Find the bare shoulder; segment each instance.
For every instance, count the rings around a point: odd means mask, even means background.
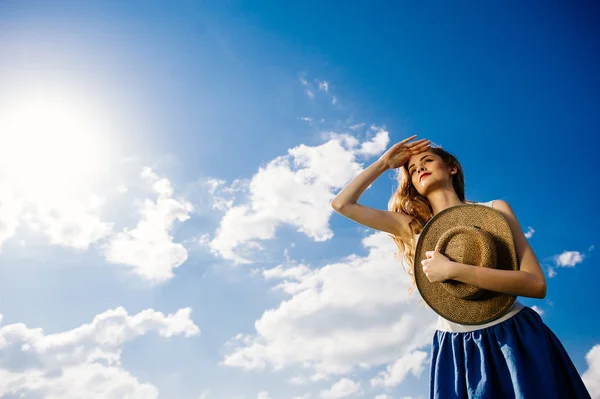
[[[511,206],[507,201],[498,199],[493,201],[492,208],[500,212],[504,217],[508,223],[510,227],[516,242],[518,246],[520,242],[525,240],[520,224]]]
[[[499,199],[497,199],[492,201],[492,208],[500,212],[507,220],[510,224],[512,218],[516,221],[516,217],[514,212],[510,204],[505,200]]]
[[[513,213],[512,209],[510,205],[507,201],[501,199],[497,199],[492,201],[492,208],[497,210],[502,211]]]

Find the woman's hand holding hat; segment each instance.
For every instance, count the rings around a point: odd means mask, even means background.
[[[454,271],[454,263],[448,257],[437,251],[426,251],[425,254],[427,258],[421,261],[423,271],[430,282],[434,283],[437,282],[441,282],[452,279]]]
[[[484,324],[500,317],[508,311],[516,299],[515,295],[511,292],[490,290],[481,285],[479,275],[503,274],[512,279],[518,276],[519,265],[511,229],[503,215],[491,207],[479,204],[466,204],[447,208],[432,217],[423,228],[419,236],[415,252],[414,264],[415,282],[424,301],[438,314],[451,322],[468,325]],[[498,280],[489,277],[486,282]]]

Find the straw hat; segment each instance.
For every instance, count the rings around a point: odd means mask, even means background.
[[[453,280],[434,283],[429,281],[422,269],[421,261],[426,258],[426,251],[438,251],[453,261],[476,266],[508,270],[518,270],[519,268],[512,234],[509,226],[501,213],[485,205],[472,204],[449,207],[435,215],[424,227],[419,237],[415,253],[414,266],[416,285],[425,302],[438,314],[449,321],[466,325],[475,325],[488,323],[504,315],[516,300],[515,296],[489,291],[467,284]]]

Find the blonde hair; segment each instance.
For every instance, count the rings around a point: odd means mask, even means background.
[[[413,185],[408,170],[408,160],[406,164],[396,169],[396,180],[398,183],[398,187],[391,197],[388,204],[388,211],[401,212],[413,217],[410,226],[412,233],[410,241],[406,241],[402,238],[393,234],[389,234],[400,251],[395,254],[400,256],[403,261],[401,262],[404,269],[411,277],[412,283],[409,289],[409,294],[415,289],[414,266],[414,260],[416,245],[416,235],[420,233],[427,222],[432,218],[433,212],[430,204],[427,198],[419,193]],[[463,169],[458,160],[454,155],[444,150],[440,147],[434,147],[429,150],[440,157],[445,164],[449,167],[453,166],[457,168],[457,172],[452,177],[453,187],[458,197],[461,201],[465,201],[465,189]],[[408,269],[404,266],[408,264]]]

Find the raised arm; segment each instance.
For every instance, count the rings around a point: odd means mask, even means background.
[[[394,145],[376,161],[365,169],[344,187],[336,196],[331,203],[334,210],[340,214],[363,225],[399,236],[408,240],[412,233],[409,225],[413,218],[405,213],[380,210],[358,204],[358,199],[362,194],[381,174],[390,169],[401,167],[411,156],[429,149],[429,141],[423,139],[410,143],[416,136],[412,136]]]

